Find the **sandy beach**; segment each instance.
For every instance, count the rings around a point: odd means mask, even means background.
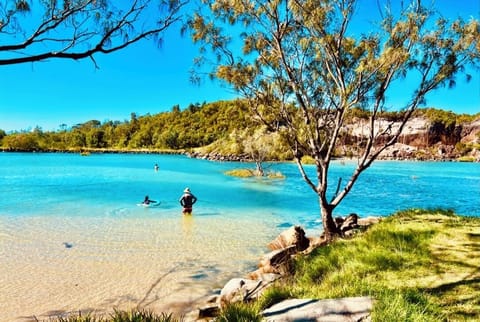
[[[266,241],[251,234],[252,228],[245,223],[224,223],[222,218],[200,229],[193,217],[166,221],[153,218],[149,220],[126,219],[122,220],[92,220],[77,218],[64,222],[58,217],[27,218],[10,222],[2,222],[3,231],[0,238],[1,272],[0,295],[2,311],[0,315],[0,321],[32,321],[79,311],[103,314],[114,309],[146,308],[158,312],[175,312],[181,314],[195,308],[195,303],[211,295],[213,290],[220,288],[229,278],[241,276],[253,266],[263,250],[257,246]],[[253,227],[258,234],[267,227]],[[236,229],[238,234],[229,234],[229,229]],[[208,233],[217,231],[215,239]],[[241,231],[241,227],[248,227],[249,232]]]

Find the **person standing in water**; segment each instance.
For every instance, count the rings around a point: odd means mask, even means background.
[[[184,193],[179,200],[179,201],[183,208],[183,213],[186,214],[191,214],[193,209],[193,206],[197,200],[197,198],[193,195],[188,187],[184,189]]]

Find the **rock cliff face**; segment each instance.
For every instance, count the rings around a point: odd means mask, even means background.
[[[431,121],[424,117],[416,117],[409,120],[404,127],[397,143],[387,149],[380,155],[379,159],[390,160],[428,160],[443,161],[464,159],[470,161],[480,162],[480,118],[471,122],[459,124],[451,123],[450,125],[440,122]],[[339,157],[354,157],[359,154],[359,146],[366,142],[366,137],[370,131],[370,125],[367,119],[356,118],[344,126],[341,138],[338,142],[338,148],[335,154]],[[219,161],[252,161],[248,154],[224,154],[217,152],[204,153],[197,151],[186,153],[191,157]],[[401,123],[378,119],[374,125],[374,134],[389,127],[393,133],[400,127]]]
[[[397,143],[384,151],[380,158],[383,159],[405,159],[428,160],[454,160],[460,157],[466,157],[478,162],[480,161],[480,151],[477,146],[480,145],[480,119],[471,122],[458,125],[454,124],[447,126],[440,122],[432,122],[424,118],[413,118],[407,122]],[[360,140],[369,130],[366,121],[355,121],[350,130],[353,136],[353,140]],[[389,122],[382,120],[375,122],[375,129],[382,129],[386,127]],[[401,124],[397,122],[392,125],[392,130],[396,130]]]

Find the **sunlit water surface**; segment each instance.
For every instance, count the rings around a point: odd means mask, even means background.
[[[268,251],[265,245],[283,230],[293,225],[302,225],[309,235],[320,234],[321,224],[316,196],[302,180],[295,165],[288,163],[272,164],[270,170],[279,171],[287,177],[282,180],[239,179],[223,175],[226,170],[252,166],[244,163],[224,163],[190,159],[183,156],[116,154],[94,154],[83,157],[77,154],[0,153],[0,321],[29,320],[81,310],[103,312],[116,308],[126,309],[138,306],[158,310],[181,310],[192,306],[233,277],[242,277],[248,272],[254,270],[260,256]],[[351,193],[336,210],[336,216],[354,212],[362,216],[385,216],[399,210],[411,208],[449,208],[462,215],[480,216],[480,164],[465,163],[393,162],[377,162],[363,174]],[[178,200],[187,185],[198,198],[193,216],[182,216]],[[335,187],[339,177],[345,182],[356,161],[335,161],[332,167],[331,185]],[[136,206],[147,195],[160,202],[160,207],[148,208]],[[159,172],[154,171],[155,162],[160,166]],[[313,175],[315,170],[311,167],[307,170]]]

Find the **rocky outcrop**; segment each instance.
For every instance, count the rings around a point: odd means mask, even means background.
[[[479,137],[480,129],[480,119],[477,120],[466,124],[462,126],[462,130],[460,135],[461,139],[460,142],[465,143],[480,143],[480,135]]]
[[[480,143],[480,119],[472,122],[459,124],[445,124],[441,122],[430,121],[424,118],[418,117],[412,119],[407,122],[397,143],[382,152],[379,159],[400,160],[419,160],[446,161],[455,160],[463,156],[467,156],[472,157],[475,161],[480,162],[480,153],[475,149],[462,149],[462,145],[471,145]],[[355,123],[353,133],[360,135],[366,131],[362,126],[361,122]],[[393,130],[397,129],[400,123],[397,122],[392,125]],[[382,128],[382,121],[379,120],[375,127]]]
[[[389,147],[380,154],[379,159],[388,160],[420,160],[445,161],[456,160],[461,157],[469,157],[480,163],[480,153],[477,149],[468,147],[480,143],[480,119],[474,121],[457,124],[455,122],[448,124],[438,121],[431,121],[423,117],[414,117],[405,124],[397,143]],[[339,149],[343,155],[355,156],[358,152],[356,148],[360,142],[364,141],[366,136],[370,133],[370,125],[367,119],[355,118],[351,123],[344,126],[342,142],[343,146]],[[217,161],[228,161],[253,162],[248,154],[223,154],[217,151],[203,153],[198,151],[185,153],[190,157]],[[374,134],[389,127],[392,133],[399,129],[401,123],[380,119],[374,122]],[[385,136],[383,143],[390,137]],[[467,147],[463,149],[462,145]]]

